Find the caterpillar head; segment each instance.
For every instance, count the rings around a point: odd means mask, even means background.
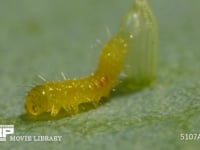
[[[47,112],[48,108],[48,102],[46,92],[45,86],[41,85],[37,85],[39,86],[34,87],[28,94],[26,97],[25,106],[24,104],[25,109],[27,112],[28,113],[32,115],[36,116],[44,112]]]

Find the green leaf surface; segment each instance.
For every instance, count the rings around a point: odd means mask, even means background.
[[[19,0],[15,1],[3,0],[0,3],[0,120],[0,124],[15,124],[15,136],[24,135],[58,135],[62,136],[62,142],[0,142],[0,149],[21,149],[63,149],[72,150],[79,149],[86,150],[93,149],[100,150],[104,149],[113,150],[131,150],[135,149],[140,150],[154,150],[158,149],[167,150],[189,150],[198,149],[200,145],[200,140],[180,140],[180,133],[200,133],[200,53],[199,46],[200,32],[199,28],[200,22],[199,16],[200,12],[200,1],[194,0],[172,0],[168,1],[160,0],[148,0],[157,19],[159,30],[159,62],[158,67],[157,80],[154,85],[143,90],[128,94],[115,96],[108,102],[95,109],[71,117],[67,117],[56,120],[46,121],[31,121],[25,120],[20,116],[25,113],[23,106],[26,93],[33,86],[41,82],[35,76],[39,74],[51,81],[55,81],[62,78],[59,72],[63,72],[70,78],[77,78],[85,76],[89,74],[96,68],[100,51],[104,43],[109,39],[106,31],[107,27],[113,35],[118,31],[119,23],[123,15],[132,5],[133,0],[103,0],[99,1],[87,0],[80,1],[50,0]]]

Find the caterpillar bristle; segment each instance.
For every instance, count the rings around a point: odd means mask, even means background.
[[[61,76],[62,76],[65,81],[66,79],[66,77],[64,73],[62,72],[61,71]]]
[[[41,75],[37,75],[38,78],[45,82],[48,81]]]
[[[112,36],[112,34],[110,29],[107,25],[105,28],[106,28],[106,33],[108,38],[110,39]]]

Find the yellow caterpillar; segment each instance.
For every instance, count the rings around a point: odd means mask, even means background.
[[[43,113],[48,112],[53,116],[55,116],[59,113],[61,109],[65,109],[66,113],[75,114],[79,112],[79,108],[80,104],[91,103],[97,106],[99,102],[102,97],[107,97],[112,89],[116,86],[118,82],[118,78],[124,67],[124,59],[127,54],[131,49],[135,39],[131,36],[135,34],[128,30],[131,28],[129,23],[128,26],[122,26],[131,20],[128,16],[127,19],[123,19],[119,34],[116,36],[110,39],[103,49],[100,58],[98,66],[95,72],[91,75],[85,78],[77,80],[66,80],[62,82],[60,81],[56,82],[52,82],[46,81],[44,85],[38,85],[31,90],[26,96],[25,109],[29,114],[36,116]],[[135,5],[139,8],[147,7],[145,0],[137,0],[136,1]],[[141,1],[142,1],[144,5],[137,5]],[[132,11],[134,12],[127,14],[132,15],[136,12]],[[133,69],[132,67],[128,69]]]
[[[58,82],[47,82],[43,85],[39,85],[33,88],[28,94],[26,98],[25,108],[27,112],[33,115],[38,115],[45,112],[50,112],[52,116],[56,116],[59,112],[62,107],[66,112],[71,114],[75,114],[79,112],[79,104],[86,103],[90,102],[96,105],[98,104],[101,97],[105,97],[109,95],[111,89],[116,86],[118,81],[118,77],[122,69],[123,59],[126,53],[127,49],[127,45],[123,39],[118,36],[116,36],[107,43],[103,49],[100,59],[98,67],[94,74],[88,77],[82,79],[76,80],[67,80],[63,82],[58,81]]]

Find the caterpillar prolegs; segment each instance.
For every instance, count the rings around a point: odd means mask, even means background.
[[[43,113],[48,112],[53,116],[55,116],[59,113],[61,109],[65,109],[66,113],[73,114],[80,112],[79,105],[85,103],[91,103],[97,106],[101,98],[109,96],[110,91],[118,84],[118,78],[120,74],[124,68],[124,60],[128,54],[133,55],[131,51],[135,43],[134,34],[135,36],[134,30],[130,30],[131,25],[122,25],[129,23],[130,19],[129,16],[131,17],[138,9],[149,8],[145,0],[136,0],[134,7],[135,7],[131,13],[128,13],[128,17],[122,20],[122,24],[120,27],[120,32],[106,43],[101,53],[99,63],[96,71],[89,76],[88,77],[76,80],[69,80],[54,82],[45,81],[45,85],[38,85],[28,92],[27,97],[26,95],[25,110],[30,114],[36,116]],[[144,34],[147,42],[151,40]],[[150,11],[146,11],[147,14],[151,15]],[[138,63],[142,63],[143,60],[138,60]],[[138,23],[138,27],[144,28],[144,26],[140,26]],[[141,35],[140,40],[144,39]],[[131,21],[135,22],[134,21],[134,17]],[[139,2],[143,4],[138,5]],[[134,66],[134,67],[141,67],[139,66]],[[128,69],[134,69],[133,67]],[[128,65],[130,62],[128,60]],[[135,68],[140,69],[142,68]]]

